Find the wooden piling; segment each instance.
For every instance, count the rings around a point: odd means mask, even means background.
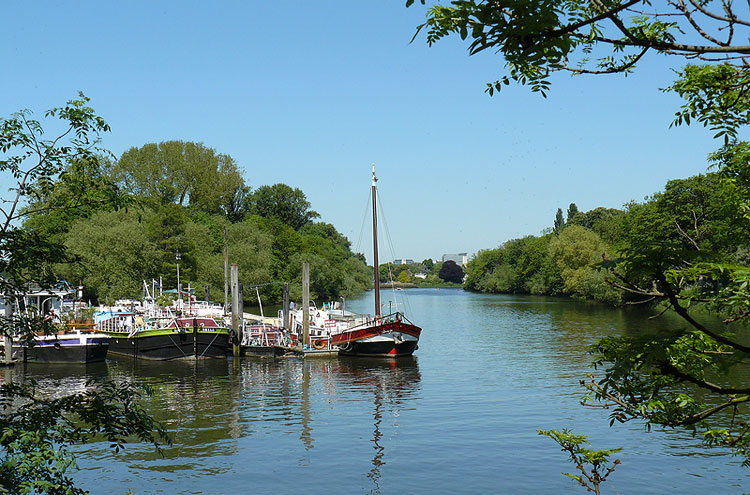
[[[231,281],[232,303],[232,327],[235,337],[232,343],[233,345],[233,354],[236,358],[240,356],[240,326],[242,319],[242,309],[239,294],[238,269],[238,264],[231,264]]]
[[[224,295],[224,312],[225,316],[228,312],[229,304],[228,294],[229,290],[229,277],[228,254],[228,249],[227,232],[225,226],[223,231],[224,235]]]
[[[4,364],[13,364],[12,353],[12,332],[10,329],[5,337],[4,360]],[[6,298],[5,303],[5,315],[6,321],[10,322],[13,317],[13,303]],[[12,329],[12,325],[8,325],[7,328]]]
[[[283,286],[283,321],[282,325],[285,330],[290,331],[289,324],[290,326],[290,306],[289,283],[285,282]]]
[[[303,262],[302,281],[303,314],[303,334],[302,345],[309,345],[309,312],[310,290],[310,266],[308,262]]]

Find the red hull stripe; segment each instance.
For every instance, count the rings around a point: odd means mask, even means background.
[[[414,325],[407,324],[402,322],[395,322],[347,331],[340,334],[332,335],[331,345],[337,345],[352,342],[392,332],[404,333],[413,336],[418,339],[421,333],[421,328]]]

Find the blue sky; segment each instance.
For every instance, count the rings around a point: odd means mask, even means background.
[[[708,130],[698,127],[668,128],[681,100],[658,89],[670,84],[681,61],[652,55],[630,76],[554,77],[552,91],[546,99],[523,87],[508,87],[492,98],[483,93],[484,85],[501,74],[503,60],[491,54],[469,57],[460,39],[450,39],[428,48],[422,36],[409,45],[416,26],[424,20],[425,8],[419,5],[406,9],[403,0],[380,1],[169,2],[165,1],[92,2],[5,2],[0,23],[0,117],[26,107],[39,115],[84,91],[94,107],[113,127],[103,144],[118,156],[130,147],[172,139],[199,141],[238,160],[251,187],[281,182],[303,189],[316,211],[357,245],[367,202],[371,163],[376,163],[384,213],[395,251],[385,250],[380,259],[438,257],[443,254],[492,248],[511,238],[538,233],[552,225],[556,209],[575,202],[582,211],[600,206],[617,208],[660,190],[666,181],[707,171],[706,155],[718,146]],[[359,246],[370,257],[367,245]]]

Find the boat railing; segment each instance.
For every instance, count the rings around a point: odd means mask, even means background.
[[[356,324],[349,327],[345,330],[348,331],[356,330],[362,327],[369,327],[375,324],[383,324],[404,322],[409,324],[413,324],[405,316],[402,312],[396,311],[396,312],[386,315],[381,316],[377,318],[371,315],[364,315],[355,319]]]
[[[175,316],[167,314],[157,315],[153,315],[134,313],[113,313],[108,317],[101,320],[96,325],[100,331],[115,333],[125,333],[131,336],[140,331],[171,326],[173,323],[179,332],[184,326],[179,325]]]
[[[262,324],[247,324],[243,326],[242,336],[242,340],[241,344],[245,346],[271,346],[288,344],[288,340],[284,331],[280,328],[260,323]]]

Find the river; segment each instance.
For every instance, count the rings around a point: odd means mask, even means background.
[[[147,403],[148,409],[172,431],[175,443],[159,456],[151,446],[134,443],[117,455],[104,442],[77,448],[80,470],[74,477],[93,493],[174,494],[297,493],[316,494],[553,493],[586,493],[561,473],[575,470],[553,440],[537,435],[537,429],[566,428],[588,435],[594,449],[622,447],[617,468],[601,493],[741,493],[748,490],[748,470],[724,451],[700,449],[700,441],[679,430],[645,432],[642,424],[609,425],[606,411],[581,406],[580,379],[590,372],[587,348],[602,336],[637,332],[679,323],[674,320],[647,321],[644,313],[631,309],[617,309],[554,298],[473,294],[454,289],[412,289],[398,292],[406,297],[406,315],[424,330],[415,357],[401,360],[335,359],[227,360],[199,362],[139,362],[116,358],[96,366],[80,367],[31,365],[1,372],[26,375],[64,390],[76,390],[89,375],[141,381],[153,386],[155,394]],[[348,310],[371,312],[371,293],[346,303]],[[391,292],[382,291],[386,308]]]

